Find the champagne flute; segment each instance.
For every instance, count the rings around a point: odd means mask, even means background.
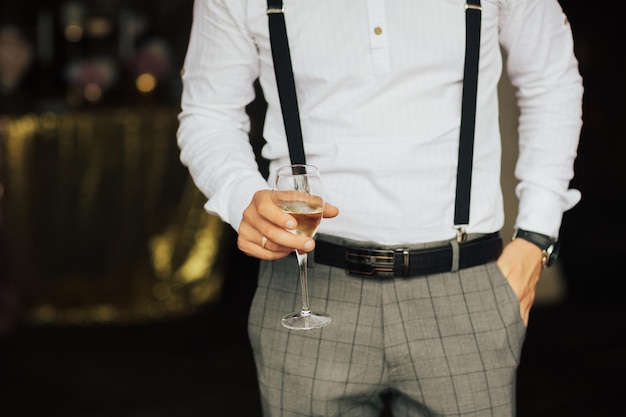
[[[285,166],[277,170],[273,187],[273,200],[281,209],[290,214],[296,219],[297,225],[296,230],[289,230],[294,234],[307,236],[312,238],[316,233],[322,218],[324,205],[323,194],[323,186],[318,168],[311,165],[300,164]],[[291,313],[282,318],[282,325],[287,328],[297,330],[308,330],[325,326],[330,323],[331,317],[324,313],[315,313],[310,310],[309,301],[307,275],[307,253],[295,250],[299,268],[302,297],[302,306],[300,311]]]

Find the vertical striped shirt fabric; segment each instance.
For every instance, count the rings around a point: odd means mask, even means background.
[[[320,233],[390,245],[438,241],[453,238],[454,204],[465,41],[465,1],[456,0],[284,0],[284,7],[308,164],[318,165],[324,179],[326,200],[340,208],[340,216],[321,222]],[[482,2],[482,30],[469,233],[489,233],[501,229],[504,219],[500,177],[501,151],[497,87],[503,69],[516,89],[521,115],[519,123],[520,156],[516,169],[520,204],[516,226],[557,237],[563,213],[580,201],[580,192],[569,188],[581,125],[582,84],[572,43],[571,28],[557,0],[487,0]],[[205,208],[238,229],[241,216],[256,191],[270,187],[259,173],[248,138],[250,123],[244,107],[254,99],[253,83],[258,77],[268,106],[265,118],[263,156],[270,161],[270,171],[289,163],[288,152],[272,62],[265,2],[248,0],[196,0],[194,8],[194,20],[182,79],[184,86],[178,138],[183,163],[188,166],[197,185],[209,199]]]

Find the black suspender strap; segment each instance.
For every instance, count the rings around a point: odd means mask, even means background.
[[[306,164],[298,105],[288,41],[282,0],[267,0],[267,10],[269,25],[269,33],[275,72],[284,125],[288,143],[291,164]]]
[[[466,52],[465,56],[461,122],[460,131],[458,163],[454,222],[454,226],[457,231],[457,242],[463,242],[466,238],[466,228],[469,223],[470,201],[473,155],[475,131],[476,105],[481,25],[481,9],[480,0],[468,0],[466,6]]]
[[[466,9],[466,52],[465,56],[459,148],[454,221],[454,226],[457,231],[457,242],[464,242],[466,238],[466,228],[469,223],[470,200],[476,113],[476,103],[481,25],[481,7],[480,0],[467,0]],[[290,55],[282,0],[267,0],[270,41],[279,96],[290,156],[292,164],[305,164],[305,155],[291,59]]]

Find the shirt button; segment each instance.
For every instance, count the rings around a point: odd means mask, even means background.
[[[374,33],[377,35],[381,35],[383,31],[381,27],[378,26],[374,28]]]

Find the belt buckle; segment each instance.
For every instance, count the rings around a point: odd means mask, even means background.
[[[398,249],[368,249],[348,248],[345,254],[345,258],[348,268],[348,273],[356,275],[374,276],[387,277],[404,276],[408,275],[409,267],[409,250],[404,248]],[[396,270],[397,266],[399,270]]]

